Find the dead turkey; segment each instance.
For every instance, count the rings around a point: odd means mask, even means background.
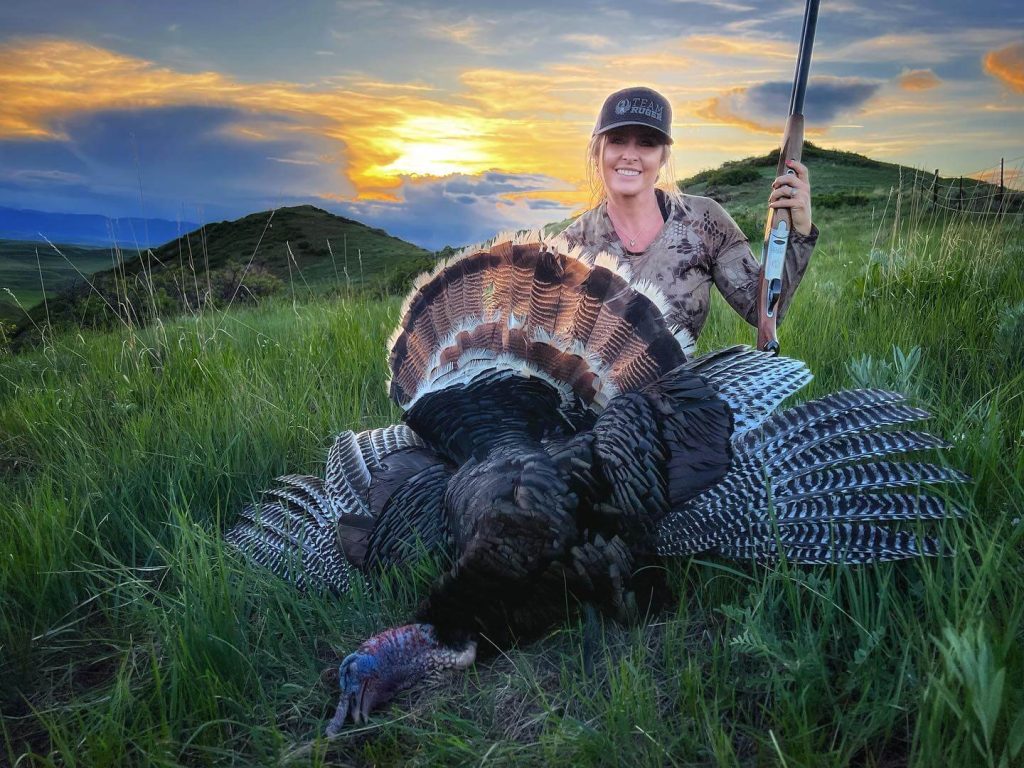
[[[341,665],[342,698],[329,732],[367,713],[432,670],[472,664],[478,640],[499,647],[536,634],[565,614],[566,592],[621,619],[659,592],[648,564],[661,558],[710,551],[731,557],[804,563],[866,563],[940,553],[939,542],[878,523],[938,519],[955,512],[923,486],[967,480],[960,472],[932,464],[888,461],[893,454],[945,446],[928,434],[897,428],[928,417],[898,394],[874,390],[846,391],[778,413],[778,405],[812,378],[803,363],[737,346],[688,361],[664,316],[665,302],[655,286],[634,281],[625,267],[599,256],[594,264],[559,241],[519,237],[467,252],[417,280],[390,346],[390,395],[405,411],[404,424],[339,436],[329,452],[324,477],[289,476],[248,509],[226,539],[252,559],[305,588],[345,591],[354,569],[371,573],[435,551],[448,555],[452,566],[435,583],[412,624],[373,637]]]

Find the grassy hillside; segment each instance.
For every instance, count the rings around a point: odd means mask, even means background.
[[[834,210],[851,214],[877,208],[894,207],[898,200],[902,206],[917,205],[926,210],[944,214],[965,210],[987,215],[999,208],[1018,214],[1024,210],[1024,194],[1010,189],[1000,198],[998,186],[972,179],[940,176],[936,179],[932,173],[896,164],[880,162],[855,153],[818,147],[808,142],[804,146],[803,161],[810,167],[815,215]],[[723,203],[746,231],[758,230],[762,227],[769,186],[776,173],[779,151],[775,150],[766,155],[728,162],[718,168],[704,171],[678,183],[687,194],[710,196]],[[760,219],[760,226],[755,226],[754,219]]]
[[[12,266],[9,279],[23,292],[28,315],[20,313],[14,338],[17,349],[40,338],[40,329],[77,327],[92,328],[144,325],[155,318],[198,313],[204,308],[250,303],[267,296],[286,292],[293,297],[310,293],[368,291],[384,294],[402,292],[412,277],[433,264],[433,254],[384,232],[308,205],[253,214],[241,219],[207,225],[149,252],[103,252],[103,261],[81,265],[95,268],[81,270],[87,277],[70,282],[64,278],[50,282],[51,272],[43,272],[49,300],[43,307],[32,243],[17,245],[32,254],[31,264],[22,256]],[[79,262],[81,249],[62,250],[65,258],[50,249],[49,262]]]
[[[41,351],[0,360],[0,527],[0,703],[4,759],[18,765],[311,765],[789,765],[1020,765],[1024,714],[1024,397],[1023,229],[1013,217],[932,217],[920,208],[860,208],[851,217],[829,208],[816,215],[822,234],[811,268],[779,333],[784,352],[807,360],[816,376],[807,396],[855,385],[897,387],[936,414],[927,427],[954,443],[944,458],[976,481],[953,495],[967,516],[942,528],[955,556],[873,568],[764,568],[707,557],[668,564],[679,605],[636,626],[588,629],[573,612],[541,642],[502,655],[423,694],[408,695],[365,727],[348,729],[331,744],[317,740],[338,699],[320,675],[373,632],[408,620],[432,573],[428,567],[343,597],[304,595],[235,559],[220,542],[241,506],[283,472],[319,473],[332,434],[395,422],[399,415],[384,396],[384,344],[396,320],[398,299],[315,297],[295,302],[283,299],[113,332],[54,335]],[[717,298],[700,349],[751,340],[751,332]]]
[[[206,225],[179,241],[173,241],[153,251],[152,269],[157,271],[183,265],[191,265],[201,274],[204,269],[215,270],[233,262],[243,264],[251,260],[278,278],[312,286],[345,283],[347,271],[348,282],[356,285],[377,284],[420,267],[431,252],[356,221],[332,214],[310,205],[252,214],[241,219]],[[144,258],[125,266],[127,274],[136,274],[151,267]]]
[[[18,320],[22,317],[24,313],[18,306],[11,296],[0,293],[0,324],[6,324],[13,327]]]
[[[0,240],[0,290],[9,289],[25,308],[30,308],[41,301],[44,293],[50,298],[80,280],[82,274],[87,275],[111,267],[112,255],[110,249],[63,245],[59,245],[60,254],[48,244],[14,240]]]

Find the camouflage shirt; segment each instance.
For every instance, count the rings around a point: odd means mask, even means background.
[[[684,351],[690,356],[708,315],[712,282],[730,305],[752,325],[756,325],[759,264],[752,254],[746,236],[719,203],[707,197],[682,195],[681,206],[659,190],[658,194],[666,222],[657,236],[642,253],[627,252],[615,231],[604,202],[582,215],[564,231],[569,243],[584,247],[584,256],[592,259],[602,250],[629,266],[633,275],[647,280],[660,288],[671,304],[670,321],[689,333],[690,339],[684,339]],[[780,322],[806,269],[818,235],[814,225],[807,236],[791,232],[784,269],[778,317]]]

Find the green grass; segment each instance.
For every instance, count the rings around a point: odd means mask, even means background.
[[[110,249],[60,245],[60,255],[48,244],[22,241],[0,240],[0,290],[9,301],[10,295],[3,289],[8,289],[26,309],[42,301],[44,293],[50,297],[81,279],[80,274],[88,275],[111,266],[112,258]]]
[[[39,351],[0,360],[0,663],[1,761],[25,765],[270,765],[293,758],[296,764],[766,765],[1019,765],[1024,706],[1024,566],[1024,420],[1022,227],[1014,219],[932,220],[917,210],[862,210],[822,212],[820,245],[780,334],[784,352],[807,360],[817,375],[808,395],[857,384],[900,386],[936,413],[928,428],[953,440],[947,459],[977,481],[957,494],[969,514],[943,531],[958,552],[952,558],[868,568],[767,569],[708,558],[669,564],[679,604],[633,627],[591,626],[572,614],[539,642],[497,657],[438,685],[429,696],[411,694],[363,728],[352,728],[331,744],[316,740],[337,700],[319,674],[370,634],[408,619],[432,572],[429,566],[340,598],[305,596],[237,560],[220,542],[240,507],[282,472],[318,473],[333,433],[395,422],[399,415],[384,396],[384,344],[396,320],[399,301],[277,298],[247,307],[112,332],[47,335]],[[718,301],[700,343],[702,350],[751,339],[751,331]]]
[[[0,329],[0,345],[9,337],[17,349],[39,343],[42,327],[57,330],[72,328],[108,329],[119,325],[142,326],[159,317],[196,313],[251,302],[266,295],[284,293],[295,299],[324,294],[351,296],[356,293],[383,295],[401,292],[414,276],[434,265],[433,253],[350,219],[307,205],[252,214],[237,220],[209,224],[157,248],[141,251],[41,247],[39,252],[43,267],[41,276],[35,264],[35,243],[9,242],[6,252],[0,240],[0,289],[9,286],[22,307],[0,306],[0,322],[16,324],[13,330]]]
[[[952,211],[962,207],[986,217],[1000,204],[997,186],[970,178],[944,177],[935,178],[933,172],[874,160],[859,154],[818,147],[808,142],[804,144],[803,159],[810,169],[815,220],[823,210],[856,208],[881,209],[894,204],[893,191],[897,191],[904,203],[940,211]],[[684,193],[711,196],[723,203],[744,228],[751,219],[762,216],[767,203],[768,189],[777,169],[778,149],[767,155],[726,162],[720,168],[705,170],[679,182]],[[1007,190],[1002,201],[1004,208],[1019,214],[1024,212],[1024,197],[1019,190]]]
[[[231,262],[246,263],[252,260],[279,278],[294,281],[298,286],[366,285],[388,280],[397,272],[423,268],[424,261],[432,258],[429,251],[389,235],[384,231],[341,216],[334,215],[310,205],[305,205],[252,214],[237,220],[209,224],[177,241],[173,241],[154,251],[154,259],[149,265],[143,258],[125,266],[129,273],[186,265],[201,274],[205,269],[215,269]]]

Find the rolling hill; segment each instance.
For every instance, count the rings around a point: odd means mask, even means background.
[[[807,141],[804,146],[803,159],[810,169],[815,212],[867,205],[885,204],[892,191],[900,193],[904,199],[913,198],[939,212],[960,210],[987,211],[999,205],[999,189],[989,183],[968,178],[935,176],[930,172],[897,164],[878,161],[856,153],[832,149],[823,149]],[[719,168],[702,171],[678,183],[685,193],[712,197],[722,203],[738,221],[751,214],[763,216],[771,180],[775,174],[779,153],[777,149],[767,154],[724,163]],[[1024,193],[1008,190],[1002,202],[1005,209],[1020,210],[1024,201]]]
[[[70,279],[66,273],[75,271],[65,262],[66,271],[57,271],[51,256],[43,276],[49,299],[44,308],[33,243],[8,243],[9,259],[0,251],[0,289],[10,282],[26,307],[33,305],[27,317],[19,310],[14,313],[19,318],[14,337],[16,347],[36,338],[38,325],[108,327],[122,321],[142,325],[152,318],[253,301],[260,297],[288,290],[314,294],[331,290],[388,293],[402,292],[412,277],[431,266],[436,258],[431,252],[353,220],[308,205],[256,213],[237,220],[208,224],[152,250],[137,252],[79,249],[64,251],[87,278]]]
[[[44,292],[49,297],[81,280],[83,275],[89,275],[111,266],[113,255],[109,248],[96,248],[62,244],[56,245],[56,249],[47,243],[0,239],[0,290],[8,288],[25,308],[31,307],[40,302]]]
[[[280,279],[321,286],[347,282],[359,286],[372,287],[397,275],[421,269],[432,260],[431,252],[390,235],[382,229],[369,227],[357,221],[333,214],[310,205],[305,205],[251,214],[238,220],[208,224],[152,251],[152,261],[143,258],[127,262],[123,267],[128,275],[151,269],[158,271],[179,265],[200,273],[205,269],[215,270],[232,263],[254,263]]]

